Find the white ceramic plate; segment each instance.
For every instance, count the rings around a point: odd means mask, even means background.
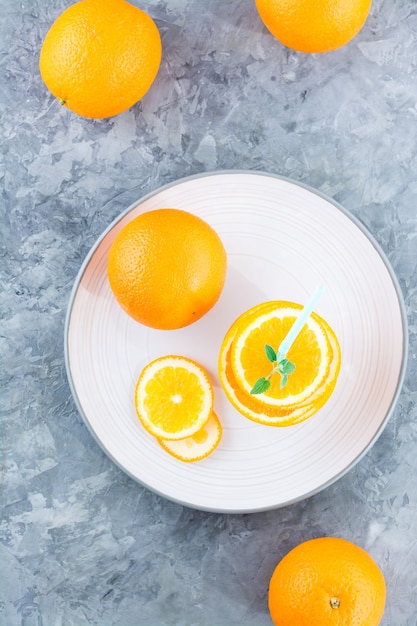
[[[333,201],[297,183],[271,175],[241,171],[206,174],[180,180],[139,200],[116,220],[98,240],[82,266],[73,289],[66,322],[66,364],[72,392],[84,420],[103,450],[129,475],[161,495],[191,507],[218,512],[251,512],[276,508],[303,499],[329,485],[354,465],[380,435],[398,396],[406,367],[407,337],[404,307],[397,281],[381,249],[360,224]],[[342,367],[336,389],[330,400],[316,415],[300,425],[284,428],[257,425],[243,417],[230,406],[218,382],[217,353],[226,331],[238,315],[255,304],[272,299],[284,299],[304,303],[320,282],[327,289],[316,310],[329,322],[337,334],[342,348]],[[215,307],[203,318],[187,328],[175,331],[159,331],[145,328],[128,317],[114,300],[107,279],[107,254],[112,241],[119,230],[141,212],[164,207],[180,208],[196,214],[212,225],[222,239],[228,254],[228,273],[224,292]],[[187,465],[169,456],[139,424],[133,402],[135,384],[140,371],[150,360],[168,353],[181,354],[197,360],[210,372],[215,388],[215,409],[223,425],[223,439],[213,455],[197,463]]]

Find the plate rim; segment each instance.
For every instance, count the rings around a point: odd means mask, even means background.
[[[64,355],[67,378],[74,403],[85,425],[95,441],[111,461],[126,475],[150,491],[168,500],[195,510],[225,514],[247,514],[279,509],[305,500],[322,491],[345,476],[369,451],[380,437],[395,409],[403,386],[408,364],[409,340],[407,315],[404,299],[398,279],[386,253],[365,224],[357,217],[330,196],[306,183],[281,175],[264,171],[241,169],[224,169],[198,173],[176,179],[141,196],[115,217],[94,242],[82,263],[75,277],[67,305],[64,328]],[[274,505],[257,507],[227,509],[193,504],[162,492],[152,487],[129,471],[110,453],[91,426],[80,401],[72,377],[69,354],[69,334],[72,310],[80,284],[92,258],[104,239],[120,221],[140,204],[158,194],[178,185],[198,179],[216,176],[237,175],[235,174],[273,178],[304,189],[328,202],[347,217],[364,235],[373,246],[386,267],[394,287],[400,310],[403,334],[402,359],[396,386],[390,405],[375,434],[365,447],[344,469],[328,480],[305,494]]]

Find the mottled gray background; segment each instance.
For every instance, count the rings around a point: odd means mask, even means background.
[[[2,294],[2,452],[0,626],[268,626],[267,591],[269,577],[280,558],[298,542],[321,535],[343,536],[367,549],[381,566],[389,589],[383,626],[415,626],[417,622],[417,280],[417,6],[415,0],[375,0],[367,23],[355,40],[340,50],[325,55],[305,55],[287,50],[269,35],[258,18],[252,0],[133,0],[153,16],[163,37],[163,63],[151,91],[132,110],[110,120],[84,120],[61,107],[47,91],[39,76],[38,58],[43,36],[69,0],[1,1],[1,104],[3,113]],[[404,295],[409,324],[410,354],[406,378],[396,410],[375,446],[346,476],[314,497],[284,509],[248,515],[225,515],[194,511],[156,496],[127,477],[106,456],[88,432],[72,400],[65,371],[63,347],[64,320],[71,287],[85,255],[106,226],[134,200],[164,184],[194,173],[234,168],[268,171],[303,181],[336,199],[368,227],[391,261]]]

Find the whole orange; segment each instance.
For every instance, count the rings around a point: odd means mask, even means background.
[[[269,590],[269,608],[273,623],[278,626],[378,626],[384,612],[386,589],[383,574],[375,562],[367,552],[358,546],[346,540],[332,537],[324,537],[303,542],[288,553],[277,566],[271,578]]]
[[[180,328],[195,322],[210,310],[218,299],[223,289],[226,273],[226,253],[220,237],[209,224],[194,214],[179,209],[165,208],[142,213],[122,228],[116,236],[110,248],[108,259],[108,275],[110,286],[116,299],[125,312],[137,321],[149,327],[167,330]]]
[[[144,96],[156,77],[161,62],[162,46],[158,29],[151,17],[141,10],[124,0],[82,0],[72,5],[61,14],[50,28],[43,43],[40,56],[40,73],[47,87],[60,102],[78,115],[90,118],[103,118],[113,116],[128,109]]]
[[[372,0],[254,0],[261,19],[270,32],[284,45],[295,50],[307,53],[327,52],[338,48],[349,42],[362,28],[370,11]]]

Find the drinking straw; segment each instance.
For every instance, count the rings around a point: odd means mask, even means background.
[[[288,351],[299,333],[303,327],[306,321],[311,314],[324,292],[324,285],[318,285],[311,297],[301,311],[300,314],[279,346],[277,357],[277,361],[279,362],[285,358]]]

